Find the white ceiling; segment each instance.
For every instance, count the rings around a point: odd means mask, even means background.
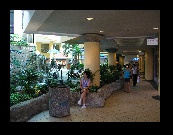
[[[45,35],[39,34],[35,34],[36,40],[36,42],[49,43],[52,41],[56,43],[60,43],[60,37],[59,36],[51,35]]]
[[[86,34],[100,34],[104,37],[100,42],[101,45],[100,48],[102,51],[106,51],[106,49],[118,49],[117,54],[122,54],[127,56],[134,55],[137,50],[141,50],[145,51],[146,48],[153,48],[156,46],[146,46],[146,38],[151,38],[158,37],[160,30],[160,10],[35,10],[33,15],[32,15],[31,19],[24,32],[28,34],[42,34],[51,35],[64,36],[69,37],[73,39],[66,41],[61,42],[77,43],[81,43],[85,42],[79,37]],[[92,16],[93,20],[89,21],[85,18]],[[104,31],[102,34],[100,31]],[[156,27],[157,29],[152,29]]]
[[[71,37],[65,36],[61,37],[63,36],[51,35],[47,35],[39,34],[35,34],[36,42],[49,43],[52,41],[54,43],[61,43],[67,40],[69,40],[74,38],[76,37]]]

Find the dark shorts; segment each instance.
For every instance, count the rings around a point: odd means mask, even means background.
[[[125,82],[130,82],[130,78],[125,78]]]

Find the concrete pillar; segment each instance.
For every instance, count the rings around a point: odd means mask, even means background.
[[[41,54],[41,42],[37,42],[36,45],[36,50],[38,50]]]
[[[138,56],[139,60],[138,58],[138,67],[140,70],[141,66],[141,56]],[[139,72],[140,72],[140,71],[139,70]]]
[[[119,55],[119,63],[122,67],[124,64],[124,59],[125,57],[121,55],[120,57]]]
[[[53,43],[54,45],[53,41],[50,41],[49,46],[49,50],[52,50],[53,48]],[[49,57],[50,59],[50,61],[53,57],[53,53],[50,53]]]
[[[153,80],[154,79],[153,76],[154,71],[153,66],[153,52],[152,47],[151,49],[147,49],[147,51],[145,53],[145,79],[148,80]]]
[[[84,35],[80,38],[83,38],[85,42],[84,43],[84,69],[88,69],[88,67],[90,71],[91,69],[92,74],[95,74],[93,81],[91,85],[98,86],[100,86],[100,45],[99,41],[103,38],[103,36],[95,34],[88,34]]]
[[[125,56],[122,56],[123,62],[123,66],[124,64],[124,62]]]
[[[106,49],[106,50],[108,53],[108,65],[112,65],[116,66],[116,61],[117,63],[116,57],[116,53],[118,50],[114,48],[109,48],[111,49]]]
[[[114,51],[113,53],[111,52],[109,53],[108,54],[108,65],[112,65],[116,66],[116,53]]]
[[[139,61],[139,70],[140,68],[139,72],[144,72],[144,66],[145,66],[144,62],[145,60],[143,55],[140,55],[139,58],[140,58]]]

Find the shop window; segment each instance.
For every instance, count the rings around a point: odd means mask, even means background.
[[[54,48],[59,51],[60,50],[60,46],[61,45],[57,44],[53,46],[55,47]]]
[[[41,44],[41,52],[43,53],[47,53],[49,50],[49,44]]]

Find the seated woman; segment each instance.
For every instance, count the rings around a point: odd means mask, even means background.
[[[89,89],[91,82],[90,76],[90,72],[88,71],[84,71],[83,77],[81,78],[80,83],[80,88],[82,89],[81,92],[81,96],[79,101],[78,102],[79,105],[83,105],[82,104],[84,105],[80,108],[86,108],[86,102],[87,94],[89,93]]]

